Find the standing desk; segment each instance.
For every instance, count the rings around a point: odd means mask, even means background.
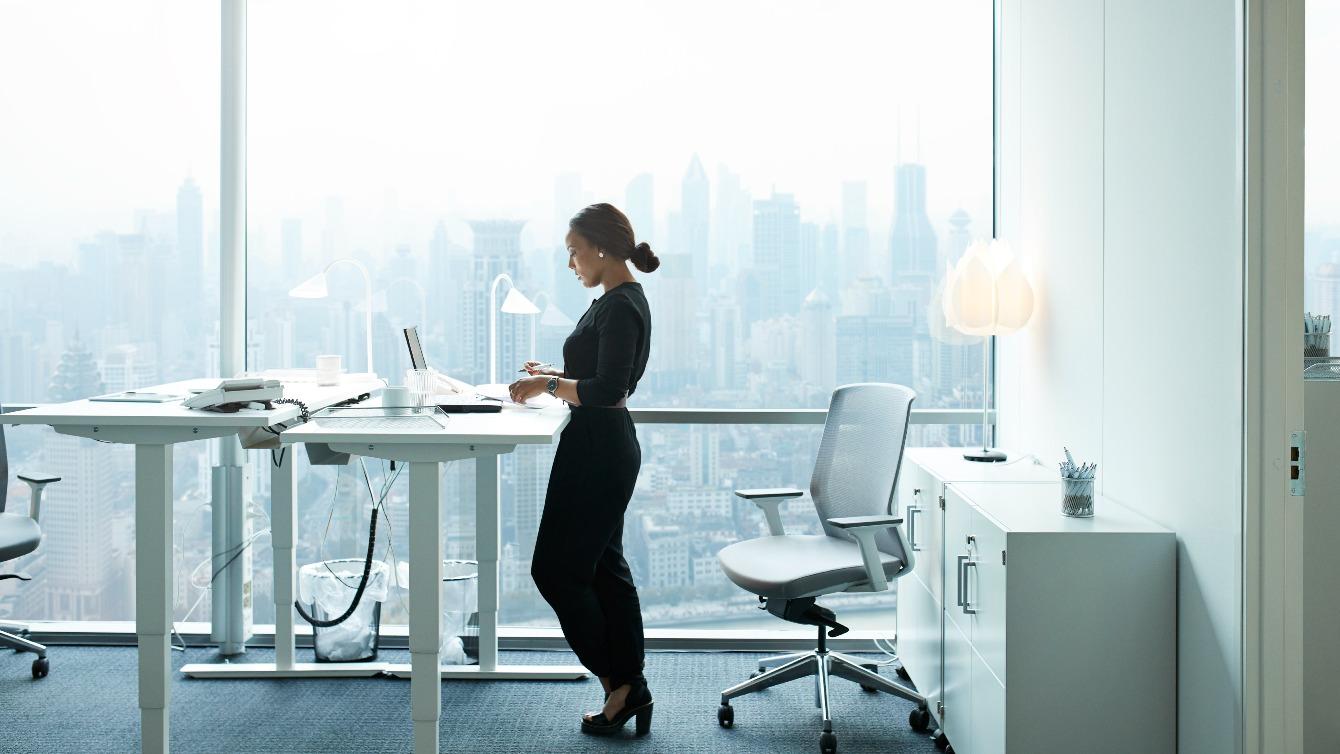
[[[141,713],[141,748],[147,754],[165,754],[169,747],[169,689],[173,570],[172,563],[172,451],[175,444],[230,436],[244,430],[278,425],[299,417],[299,408],[285,404],[271,410],[246,409],[230,414],[187,409],[178,401],[163,403],[102,402],[83,400],[46,405],[2,415],[4,423],[49,425],[58,433],[135,446],[135,617],[138,648],[139,702]],[[314,410],[382,387],[382,382],[349,377],[333,388],[297,383],[298,397]],[[189,395],[192,388],[201,389],[217,386],[219,380],[201,379],[156,386],[142,391]],[[286,462],[288,478],[292,477],[291,464]]]
[[[410,702],[416,754],[438,754],[442,679],[580,680],[588,675],[583,667],[503,665],[498,664],[499,540],[499,456],[513,451],[518,444],[551,444],[570,419],[569,408],[561,404],[540,410],[506,406],[498,413],[447,414],[443,430],[325,427],[318,419],[284,431],[279,440],[291,448],[301,443],[320,443],[342,453],[409,463],[409,561],[410,567],[409,644],[412,663],[294,663],[294,584],[295,482],[289,461],[273,469],[271,518],[276,609],[276,663],[184,665],[182,672],[194,677],[320,677],[386,675],[411,678]],[[442,552],[440,498],[441,465],[449,461],[474,459],[476,466],[476,557],[479,569],[479,665],[441,666],[440,657]]]

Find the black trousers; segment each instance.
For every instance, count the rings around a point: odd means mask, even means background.
[[[623,520],[641,465],[641,450],[631,417],[625,408],[579,407],[572,408],[571,420],[562,433],[553,464],[530,572],[539,590],[558,617],[564,636],[582,663],[594,674],[611,678],[613,688],[640,679],[644,661],[644,639],[639,600],[629,567],[623,555]]]

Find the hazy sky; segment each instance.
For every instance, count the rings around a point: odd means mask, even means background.
[[[807,216],[836,219],[841,180],[869,180],[872,225],[885,223],[892,200],[892,167],[900,154],[930,164],[932,213],[946,215],[958,205],[989,207],[990,0],[792,2],[436,2],[412,1],[252,0],[249,4],[249,210],[252,223],[267,225],[289,215],[319,218],[325,197],[341,195],[351,233],[376,220],[420,246],[437,217],[511,216],[549,222],[555,175],[576,171],[593,197],[622,203],[627,180],[641,171],[656,175],[657,216],[679,205],[679,181],[695,151],[715,181],[717,164],[725,163],[758,198],[773,189],[795,193]],[[188,170],[202,186],[210,213],[217,207],[219,11],[214,0],[139,0],[96,2],[0,0],[0,243],[66,257],[74,240],[104,228],[128,229],[134,208],[169,209]]]

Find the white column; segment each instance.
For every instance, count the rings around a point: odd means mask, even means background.
[[[491,671],[497,669],[498,659],[499,553],[500,548],[499,455],[490,454],[476,458],[476,557],[478,565],[479,661],[480,671]]]
[[[414,462],[410,464],[409,517],[410,598],[409,639],[411,658],[411,704],[415,754],[438,754],[441,698],[440,657],[442,557],[440,497],[440,464],[435,462]]]
[[[294,588],[296,564],[294,549],[296,522],[294,459],[297,445],[283,446],[281,463],[277,467],[271,463],[272,490],[271,525],[274,582],[276,667],[281,670],[293,668],[295,647],[294,632]]]
[[[138,644],[139,694],[143,754],[166,754],[169,748],[168,700],[171,665],[170,652],[170,636],[172,613],[172,445],[136,445],[135,450],[136,630]]]

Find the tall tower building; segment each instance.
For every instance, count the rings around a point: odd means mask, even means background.
[[[661,254],[662,264],[656,274],[659,278],[656,296],[651,298],[653,313],[653,328],[658,334],[652,340],[651,362],[648,367],[649,374],[655,374],[659,390],[673,391],[696,382],[699,371],[703,366],[698,357],[697,299],[698,281],[693,277],[691,257],[685,253]]]
[[[706,173],[698,156],[694,154],[682,182],[680,220],[682,227],[682,248],[674,249],[672,253],[686,253],[692,258],[692,276],[698,281],[706,280],[709,269],[710,186]]]
[[[116,570],[112,540],[107,533],[114,511],[114,493],[118,489],[112,449],[92,440],[56,434],[43,441],[43,464],[62,477],[61,483],[50,486],[44,495],[43,518],[45,561],[44,587],[46,594],[45,618],[60,620],[98,620],[129,614],[132,606],[107,604],[108,591],[104,587]],[[92,355],[77,338],[63,356],[48,391],[52,401],[73,400],[106,392]]]
[[[842,184],[842,198],[841,257],[837,284],[839,289],[850,284],[861,275],[869,271],[868,264],[871,250],[869,229],[867,216],[868,210],[867,184],[863,181],[847,181]]]
[[[938,264],[935,272],[937,279],[944,269],[946,264],[955,264],[971,243],[971,217],[964,209],[958,209],[949,218],[950,229],[947,237],[946,258]]]
[[[775,193],[768,199],[754,201],[753,241],[754,267],[762,280],[760,315],[765,319],[797,311],[804,295],[800,275],[800,234],[799,211],[792,195]]]
[[[895,207],[890,242],[892,261],[892,282],[910,276],[914,278],[929,276],[935,274],[937,245],[935,233],[926,212],[926,170],[923,165],[915,163],[904,163],[895,167]]]
[[[648,173],[642,173],[630,180],[626,188],[624,210],[632,225],[636,237],[639,242],[646,241],[654,247],[658,244],[653,240],[655,232],[654,215],[654,177]]]
[[[459,339],[464,349],[464,363],[470,375],[468,381],[476,383],[486,382],[488,378],[489,339],[497,336],[498,374],[500,379],[514,371],[524,358],[521,353],[529,348],[529,318],[500,312],[496,313],[497,334],[490,333],[490,291],[495,277],[502,272],[508,274],[516,285],[524,286],[526,281],[521,272],[520,232],[525,222],[506,220],[486,220],[470,222],[474,237],[467,285],[463,286],[462,301],[462,327]],[[504,287],[500,285],[496,305],[500,306],[505,295]]]
[[[725,165],[719,165],[710,233],[710,255],[712,267],[718,267],[728,274],[733,274],[750,262],[750,248],[752,232],[752,196],[743,187],[739,176],[730,171]]]
[[[802,305],[801,316],[801,356],[799,366],[801,378],[806,382],[824,392],[830,392],[836,385],[836,324],[830,299],[817,287],[808,294]]]

